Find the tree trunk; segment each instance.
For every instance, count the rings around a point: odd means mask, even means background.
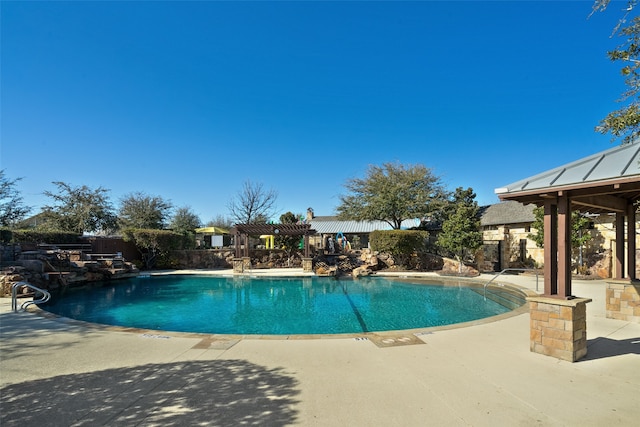
[[[457,255],[455,257],[458,262],[458,272],[461,276],[463,269],[463,264],[462,257],[461,257]]]

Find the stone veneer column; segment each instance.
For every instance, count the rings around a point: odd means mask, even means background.
[[[234,258],[233,261],[233,273],[243,273],[244,271],[244,267],[243,258]]]
[[[640,281],[631,282],[627,280],[612,280],[607,282],[606,293],[606,317],[609,318],[633,322],[640,323]]]
[[[313,270],[313,259],[311,258],[302,258],[302,263],[303,271],[306,272],[312,272]]]
[[[527,298],[530,310],[530,351],[554,357],[563,360],[574,362],[585,356],[587,352],[586,313],[586,303],[593,301],[585,298],[562,299],[540,296]]]

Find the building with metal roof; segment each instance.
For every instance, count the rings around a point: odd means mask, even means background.
[[[340,220],[335,216],[318,216],[308,220],[312,227],[317,233],[324,234],[335,234],[339,233],[348,234],[365,234],[380,230],[391,230],[392,226],[388,223],[384,221],[362,221]],[[408,229],[420,225],[420,219],[410,219],[402,221],[402,229]]]
[[[327,247],[327,240],[329,237],[336,238],[339,236],[346,237],[352,244],[355,249],[368,246],[370,233],[381,230],[392,230],[393,228],[390,224],[384,221],[365,221],[341,220],[336,216],[314,216],[312,211],[308,211],[306,222],[316,231],[316,235],[311,237],[312,244],[318,249]],[[420,225],[420,219],[409,219],[402,222],[402,229],[409,229]]]

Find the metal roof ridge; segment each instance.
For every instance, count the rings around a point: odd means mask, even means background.
[[[629,160],[625,166],[622,170],[620,174],[621,176],[625,174],[627,170],[630,166],[633,160],[638,154],[640,151],[640,143],[637,149],[634,156],[631,156]]]
[[[585,175],[583,176],[582,181],[586,181],[588,178],[602,161],[606,157],[603,153],[600,157]]]
[[[562,167],[562,169],[558,175],[553,179],[550,181],[549,185],[551,186],[565,173],[567,169],[566,167]]]

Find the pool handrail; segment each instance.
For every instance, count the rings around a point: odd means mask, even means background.
[[[43,289],[37,287],[29,283],[24,281],[13,283],[12,288],[12,311],[16,312],[20,310],[24,310],[31,305],[44,303],[50,300],[51,294],[47,291]],[[23,286],[42,294],[42,298],[36,300],[34,294],[34,299],[30,301],[27,301],[21,304],[20,308],[18,308],[17,301],[17,297],[18,288]]]
[[[539,277],[537,269],[525,268],[508,268],[504,269],[498,273],[491,279],[483,285],[485,297],[486,300],[486,289],[488,285],[504,273],[508,271],[516,271],[520,272],[529,271],[534,271],[536,274],[536,292],[538,292],[538,277]]]

